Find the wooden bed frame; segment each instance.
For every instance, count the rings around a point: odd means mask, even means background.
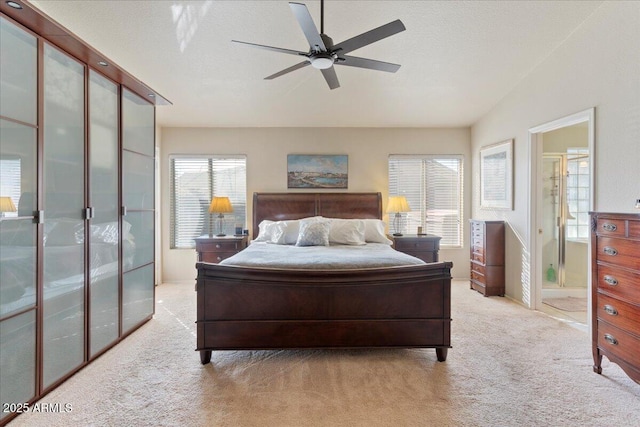
[[[268,268],[242,267],[197,263],[197,347],[203,364],[210,363],[212,350],[315,348],[369,348],[374,347],[435,348],[438,361],[445,361],[450,347],[451,262],[441,262],[423,265],[349,270],[289,270]],[[317,215],[340,218],[382,218],[381,193],[255,193],[253,199],[253,236],[258,234],[258,225],[263,219],[282,220],[297,219]]]

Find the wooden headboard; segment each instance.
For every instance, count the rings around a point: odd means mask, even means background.
[[[259,230],[258,226],[262,220],[266,219],[275,221],[299,219],[318,215],[331,218],[367,218],[382,219],[382,198],[381,193],[253,193],[253,238],[257,237]]]

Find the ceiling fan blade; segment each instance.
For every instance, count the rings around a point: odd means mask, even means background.
[[[339,65],[355,67],[364,68],[373,70],[384,71],[394,73],[401,67],[401,65],[374,60],[344,55],[344,61],[336,61],[334,65]]]
[[[289,5],[307,39],[312,50],[317,51],[326,51],[327,49],[305,4],[290,2]]]
[[[345,54],[385,38],[403,31],[406,29],[403,23],[399,19],[359,35],[335,45],[332,50],[337,52],[340,55]]]
[[[265,77],[265,80],[269,80],[274,79],[283,75],[291,72],[304,67],[310,64],[310,62],[308,61],[304,61],[302,62],[287,68],[281,71],[267,77]]]
[[[337,77],[335,70],[333,66],[329,67],[331,68],[323,69],[321,70],[324,77],[328,85],[332,90],[340,87],[340,84]]]
[[[299,56],[301,55],[305,56],[308,54],[305,52],[301,52],[293,50],[275,47],[246,42],[234,40],[232,40],[232,42],[247,45],[253,47],[269,50],[278,52],[282,53],[291,54]]]

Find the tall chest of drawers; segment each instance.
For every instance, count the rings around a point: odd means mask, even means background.
[[[504,296],[505,290],[505,225],[503,221],[485,221],[471,219],[470,224],[470,287],[481,293],[485,296]]]
[[[601,363],[603,355],[618,365],[636,382],[640,382],[640,215],[591,212],[592,300],[593,325],[592,347],[594,362],[594,372],[602,373]]]

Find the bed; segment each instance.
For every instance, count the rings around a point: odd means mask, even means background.
[[[334,266],[292,268],[255,265],[233,265],[233,256],[223,264],[197,263],[197,346],[202,364],[209,364],[213,350],[243,350],[321,348],[435,348],[438,361],[445,361],[450,347],[451,262],[426,263],[422,262],[378,267],[341,268]],[[264,220],[285,221],[313,217],[380,220],[382,216],[381,193],[255,193],[253,197],[253,238],[258,237],[259,226]]]

